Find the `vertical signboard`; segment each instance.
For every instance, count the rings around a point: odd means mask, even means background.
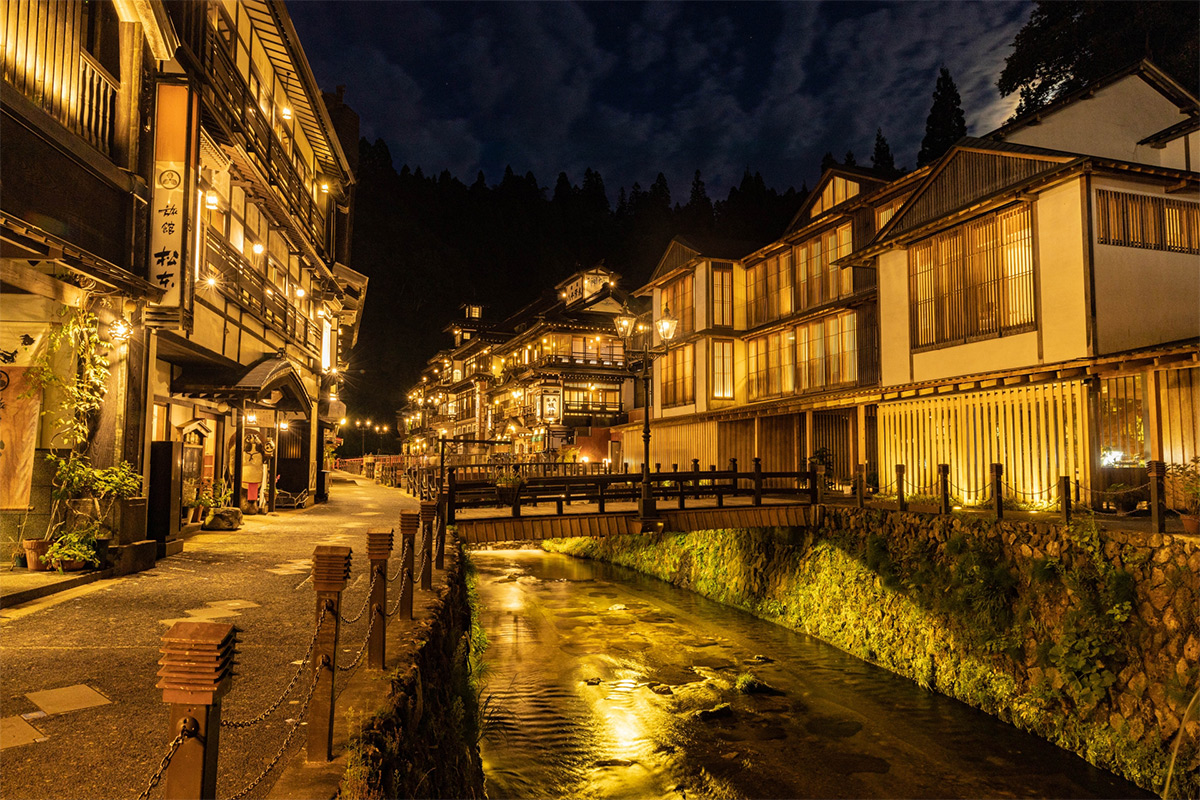
[[[543,419],[550,423],[556,422],[560,416],[560,393],[556,390],[552,390],[543,392],[542,399],[543,404],[542,415]]]
[[[194,124],[193,99],[186,85],[161,83],[157,86],[155,158],[150,215],[148,277],[150,281],[164,290],[165,295],[153,308],[164,311],[173,310],[183,311],[187,305],[188,271],[187,264],[199,254],[189,254],[188,239],[192,211],[191,190],[193,183],[190,161],[191,130]],[[182,313],[170,317],[182,322]]]

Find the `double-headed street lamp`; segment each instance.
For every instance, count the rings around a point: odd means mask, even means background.
[[[640,316],[633,315],[627,307],[614,320],[618,334],[624,342],[625,357],[627,362],[635,337],[640,335],[642,345],[640,377],[643,384],[645,404],[642,435],[644,446],[641,486],[641,495],[639,501],[639,517],[645,519],[657,517],[655,499],[650,488],[650,426],[652,361],[659,356],[665,355],[677,331],[678,321],[665,306],[662,315],[652,323],[662,342],[661,346],[652,346],[650,334],[652,311]]]
[[[361,442],[360,451],[360,456],[365,457],[365,433],[371,426],[371,419],[364,420],[355,420],[355,427],[360,429],[360,438]]]

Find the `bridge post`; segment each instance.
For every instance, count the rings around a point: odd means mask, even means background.
[[[511,514],[514,517],[521,517],[521,501],[520,497],[522,485],[519,481],[514,487]]]
[[[763,480],[762,476],[761,457],[753,457],[753,505],[758,506],[762,506],[762,484]]]
[[[601,481],[597,483],[598,497],[598,513],[605,513],[605,490],[606,486],[605,482]]]
[[[950,502],[949,479],[949,464],[937,464],[939,500],[939,513],[943,515],[948,515],[951,509]]]
[[[1151,515],[1151,531],[1158,533],[1165,533],[1166,505],[1165,485],[1166,469],[1165,462],[1160,460],[1149,460],[1147,464],[1150,487],[1150,496],[1148,504]]]
[[[716,498],[716,507],[723,507],[723,495],[721,492],[718,478],[715,475],[716,469],[716,465],[710,465],[710,473],[715,473],[711,480],[712,490]]]
[[[700,500],[700,463],[698,458],[694,458],[691,460],[692,464],[692,471],[693,475],[692,480],[693,495],[694,499]]]
[[[806,473],[809,498],[810,505],[817,506],[821,500],[819,492],[819,475],[817,471],[817,465],[810,463],[809,468]]]
[[[676,484],[675,488],[677,492],[677,505],[679,509],[685,509],[685,501],[683,483],[679,477],[679,465],[676,463],[672,463],[672,471],[674,476],[674,480]]]
[[[814,469],[815,476],[814,493],[815,501],[818,505],[824,502],[825,479],[826,469],[825,464],[817,464]]]
[[[904,490],[904,482],[906,470],[906,465],[902,464],[896,464],[895,467],[897,494],[898,506],[898,510],[902,512],[907,511],[907,499]]]

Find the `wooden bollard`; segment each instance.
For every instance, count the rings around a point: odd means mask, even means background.
[[[433,533],[436,526],[437,510],[435,501],[426,500],[421,502],[421,527],[422,533],[421,544],[423,553],[420,580],[421,590],[432,590],[433,546]]]
[[[1148,504],[1151,515],[1151,531],[1158,533],[1165,533],[1166,505],[1165,485],[1166,469],[1165,461],[1157,460],[1151,460],[1146,463],[1150,485],[1150,496]]]
[[[895,469],[898,510],[902,512],[907,511],[907,501],[904,484],[906,471],[906,465],[902,464],[896,464]]]
[[[949,483],[949,464],[938,464],[937,467],[939,499],[939,513],[943,515],[948,515],[951,509]]]
[[[763,483],[761,457],[755,457],[752,459],[753,465],[753,505],[758,506],[762,506],[762,495]]]
[[[182,732],[185,736],[167,767],[164,796],[168,798],[195,798],[209,800],[216,797],[217,766],[222,697],[229,691],[236,650],[235,628],[231,624],[208,622],[176,622],[162,638],[160,666],[156,688],[163,689],[163,701],[171,705],[169,729],[172,740]]]
[[[370,636],[368,644],[368,668],[381,670],[385,668],[386,626],[388,561],[393,547],[393,532],[389,529],[369,529],[367,533],[367,550],[371,568],[370,576],[373,581],[370,600],[370,613],[378,616],[370,622]]]
[[[855,484],[856,506],[861,509],[865,507],[866,484],[866,464],[858,464],[855,468]]]
[[[414,572],[414,563],[416,540],[416,534],[419,527],[420,517],[417,512],[403,512],[400,516],[400,527],[402,543],[402,569],[404,573],[402,580],[403,587],[401,593],[399,613],[406,619],[413,620]]]
[[[994,463],[990,465],[990,473],[993,507],[997,520],[1002,520],[1004,515],[1003,492],[1003,484],[1002,480],[1003,470],[1002,464],[998,463]]]
[[[340,621],[340,609],[341,595],[350,573],[351,548],[343,546],[320,545],[315,548],[313,556],[313,581],[316,592],[316,617],[321,622],[312,656],[316,683],[309,710],[306,760],[310,762],[329,762],[332,758],[332,730],[334,711],[334,682]]]
[[[1072,513],[1071,478],[1068,476],[1060,476],[1058,484],[1058,488],[1060,503],[1060,511],[1062,522],[1069,525],[1071,523]]]

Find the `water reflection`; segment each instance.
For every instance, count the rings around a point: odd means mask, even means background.
[[[533,551],[474,552],[480,571],[480,597],[489,638],[489,728],[482,747],[489,797],[675,798],[684,797],[1117,797],[1150,796],[1073,756],[954,701],[933,694],[807,636],[794,633],[625,569]],[[771,688],[764,693],[742,694],[735,687],[738,676],[749,671]]]

